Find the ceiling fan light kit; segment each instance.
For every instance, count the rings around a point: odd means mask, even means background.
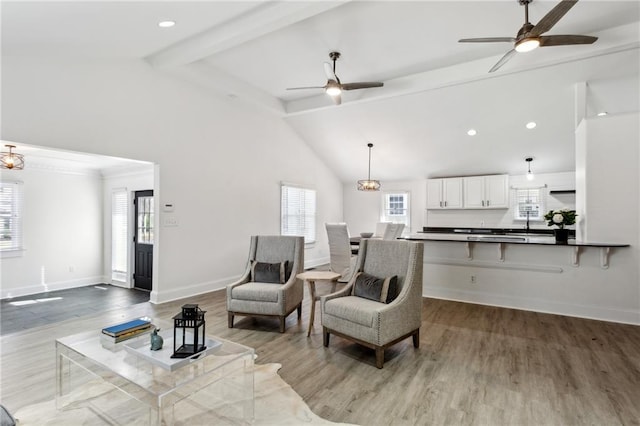
[[[357,180],[357,189],[360,191],[379,191],[381,186],[380,181],[376,180],[372,180],[370,172],[371,168],[371,149],[373,146],[372,142],[367,144],[369,151],[368,176],[367,180]]]
[[[593,44],[597,39],[597,37],[581,35],[553,35],[545,36],[541,35],[552,29],[555,24],[576,4],[578,0],[562,0],[535,25],[529,23],[528,6],[533,0],[517,0],[517,2],[525,7],[525,22],[518,32],[515,38],[511,37],[488,37],[480,38],[460,39],[459,42],[470,42],[474,43],[483,42],[505,42],[514,43],[514,47],[503,56],[488,72],[493,72],[501,67],[512,58],[515,53],[522,53],[531,51],[539,47],[570,45],[585,44]]]
[[[327,79],[327,83],[323,86],[301,87],[287,88],[287,90],[316,89],[324,89],[325,93],[330,96],[337,105],[341,105],[341,96],[343,91],[380,87],[384,85],[382,82],[366,82],[342,83],[335,72],[336,68],[336,62],[341,56],[340,52],[329,52],[329,57],[332,61],[332,64],[327,62],[324,63],[324,68]]]
[[[529,52],[535,49],[540,46],[540,40],[537,38],[525,38],[516,43],[515,48],[516,51],[520,53],[524,53]]]

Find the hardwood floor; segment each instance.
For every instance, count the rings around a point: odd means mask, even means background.
[[[12,411],[29,404],[53,398],[54,392],[54,340],[59,337],[140,315],[158,316],[167,319],[176,314],[183,303],[198,303],[206,312],[207,332],[256,348],[257,363],[281,362],[280,376],[299,393],[315,413],[331,421],[371,425],[483,424],[498,425],[640,425],[640,327],[424,298],[420,349],[414,349],[410,338],[386,351],[384,369],[375,369],[375,352],[333,336],[329,348],[322,347],[322,332],[318,320],[310,337],[306,337],[310,298],[305,294],[302,322],[298,322],[295,314],[289,315],[285,334],[278,333],[278,320],[238,317],[234,330],[227,328],[224,290],[161,305],[141,304],[36,328],[0,337],[2,360],[0,401]]]
[[[54,291],[0,300],[0,335],[3,335],[69,319],[77,319],[84,316],[116,308],[149,301],[149,292],[133,289],[128,289],[106,284],[98,284],[89,286]]]

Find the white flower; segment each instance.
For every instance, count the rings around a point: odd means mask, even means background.
[[[557,213],[553,215],[552,219],[554,223],[558,224],[563,223],[564,219],[563,215],[559,213]]]

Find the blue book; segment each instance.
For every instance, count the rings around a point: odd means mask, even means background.
[[[147,320],[141,319],[136,319],[127,322],[115,325],[102,329],[103,333],[114,337],[137,330],[151,327],[151,322]]]

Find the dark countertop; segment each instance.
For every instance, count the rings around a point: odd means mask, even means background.
[[[407,240],[420,241],[443,241],[483,243],[500,243],[533,245],[587,247],[628,247],[629,244],[577,241],[573,238],[570,238],[567,243],[557,243],[553,234],[553,230],[530,230],[528,233],[523,229],[483,228],[439,228],[425,227],[423,231],[403,238]],[[571,229],[570,237],[575,236],[575,231]],[[485,231],[483,232],[474,232],[473,230]]]

